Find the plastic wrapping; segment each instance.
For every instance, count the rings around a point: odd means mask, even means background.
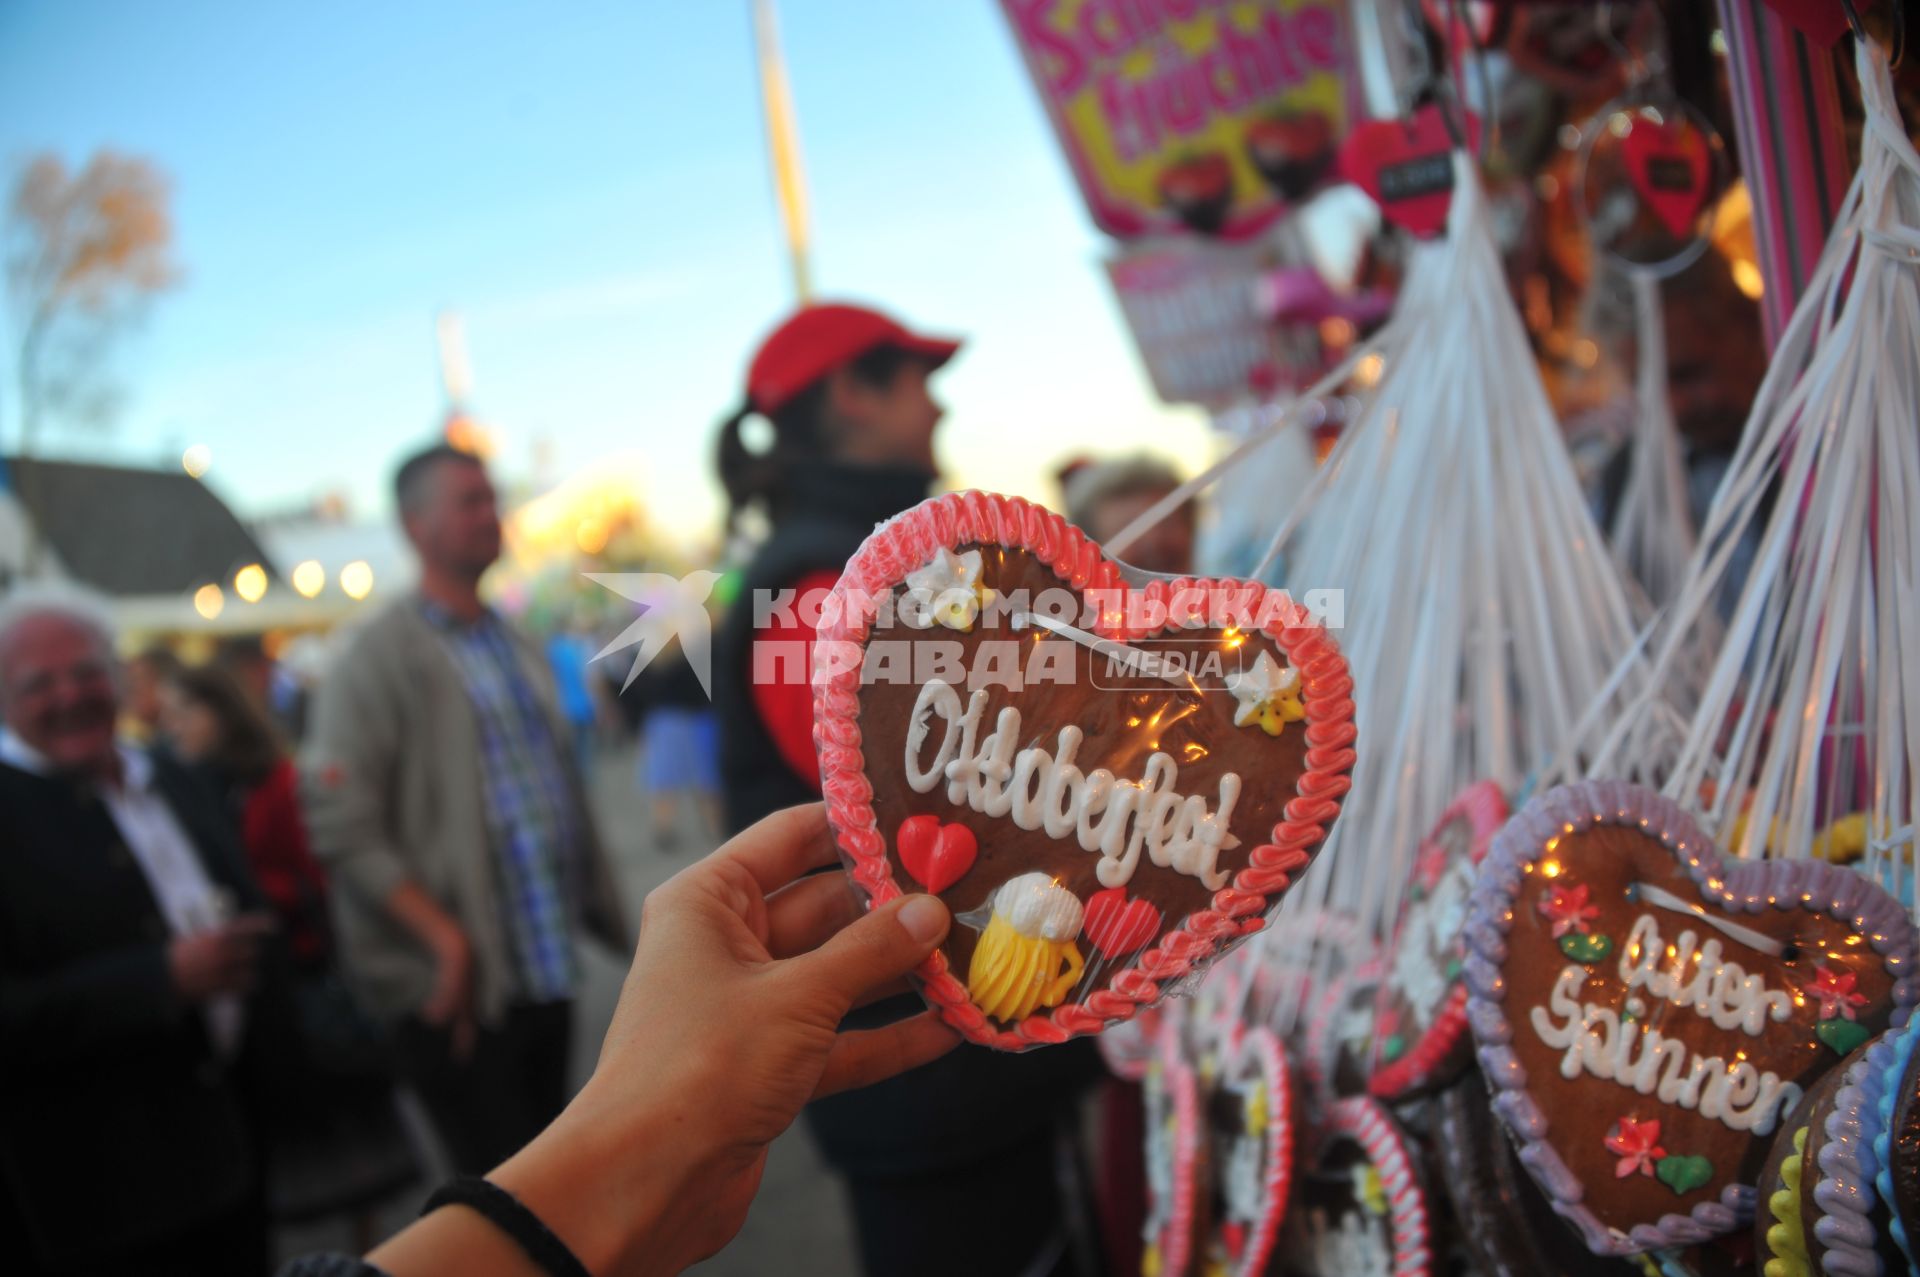
[[[1099,548],[1055,514],[1021,500],[966,492],[933,499],[881,525],[853,558],[824,606],[814,650],[815,733],[830,821],[850,877],[873,905],[919,889],[939,894],[956,918],[947,941],[917,972],[926,1000],[969,1040],[1007,1051],[1054,1043],[1130,1019],[1259,929],[1322,842],[1347,790],[1354,743],[1352,684],[1337,646],[1306,609],[1282,591],[1234,580],[1154,581],[1136,589]]]

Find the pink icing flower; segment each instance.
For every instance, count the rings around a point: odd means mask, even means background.
[[[1840,1016],[1850,1021],[1856,1019],[1855,1008],[1869,1001],[1866,996],[1856,991],[1857,975],[1853,971],[1837,972],[1823,963],[1816,967],[1816,981],[1805,990],[1820,1002],[1819,1019],[1825,1020]]]
[[[1666,1155],[1659,1143],[1661,1122],[1657,1119],[1642,1121],[1623,1117],[1617,1121],[1612,1131],[1604,1139],[1605,1148],[1621,1158],[1616,1167],[1616,1178],[1626,1178],[1637,1171],[1646,1176],[1654,1176],[1654,1161]]]
[[[1550,886],[1538,900],[1538,910],[1553,921],[1552,936],[1557,938],[1565,935],[1570,929],[1582,935],[1589,934],[1589,921],[1599,915],[1598,907],[1588,905],[1588,886],[1583,884],[1576,886]]]

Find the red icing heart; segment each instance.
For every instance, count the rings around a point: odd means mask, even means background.
[[[1692,125],[1680,127],[1639,117],[1620,143],[1630,180],[1641,197],[1672,236],[1689,238],[1709,193],[1710,157],[1704,135]]]
[[[1410,123],[1392,119],[1369,122],[1354,130],[1343,145],[1340,158],[1341,174],[1367,192],[1378,203],[1385,218],[1424,239],[1443,231],[1453,191],[1453,140],[1439,107],[1428,105],[1415,112]],[[1477,145],[1478,121],[1469,115],[1466,130],[1468,146]]]
[[[1140,898],[1128,902],[1124,888],[1116,887],[1097,892],[1086,902],[1083,932],[1094,946],[1108,958],[1117,958],[1138,950],[1155,936],[1160,922],[1160,912],[1149,902]]]
[[[872,904],[882,904],[938,874],[921,828],[962,819],[988,843],[971,872],[941,893],[960,923],[917,971],[923,996],[965,1038],[1002,1050],[1026,1050],[1129,1021],[1266,923],[1281,897],[1320,846],[1347,790],[1353,761],[1352,680],[1335,642],[1287,593],[1254,581],[1157,580],[1131,594],[1119,567],[1062,517],[1021,500],[970,491],[929,500],[880,526],[850,561],[823,610],[812,666],[816,729],[828,815],[851,880]],[[1137,843],[1119,878],[1111,878],[1122,852],[1089,845],[1091,812],[1082,810],[1063,831],[1042,828],[1036,808],[1049,784],[1071,804],[1073,775],[1125,780],[1138,794],[1150,760],[1161,758],[1158,787],[1136,814],[1120,806],[1118,830],[1145,818],[1148,840],[1171,839],[1169,813],[1198,797],[1203,822],[1234,792],[1225,841],[1200,854],[1190,831],[1182,865],[1168,840],[1163,860]],[[1104,644],[1154,642],[1176,652],[1264,658],[1296,671],[1304,718],[1285,723],[1279,736],[1235,721],[1241,707],[1227,682],[1134,673],[1106,683]],[[994,603],[967,629],[894,623],[894,602],[926,588],[908,580],[968,570]],[[1125,889],[1078,918],[1070,939],[1042,939],[999,907],[1002,887],[1032,873],[1075,898],[1048,908],[1085,911],[1106,889]],[[992,732],[1008,721],[1011,774],[1028,779],[1021,815],[990,805]],[[1032,655],[1063,654],[1067,676],[966,683],[1012,637],[1015,673],[1032,670]],[[1004,618],[1016,606],[1043,616],[1049,598],[1063,599],[1081,638],[1016,631]],[[1001,980],[1017,961],[1054,984]],[[962,726],[964,704],[979,698],[981,731]],[[1096,951],[1087,923],[1109,947],[1130,949],[1119,961]],[[936,654],[948,673],[926,672]]]
[[[978,851],[977,841],[973,833],[963,825],[952,823],[943,824],[936,816],[923,814],[907,818],[901,823],[896,838],[896,846],[903,865],[929,892],[938,893],[958,882],[974,865]]]

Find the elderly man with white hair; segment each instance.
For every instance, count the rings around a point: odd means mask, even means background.
[[[174,765],[117,741],[118,669],[107,627],[82,600],[18,595],[0,605],[0,1068],[0,1260],[9,1271],[57,1274],[258,1274],[268,1264],[256,1132],[249,1105],[259,1011],[248,999],[261,974],[268,921],[228,822],[212,799]]]

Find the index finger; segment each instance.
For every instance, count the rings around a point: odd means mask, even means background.
[[[818,802],[781,810],[769,815],[738,835],[713,853],[713,858],[730,860],[749,870],[764,894],[770,894],[808,872],[837,862],[838,853],[827,822],[824,804]]]

